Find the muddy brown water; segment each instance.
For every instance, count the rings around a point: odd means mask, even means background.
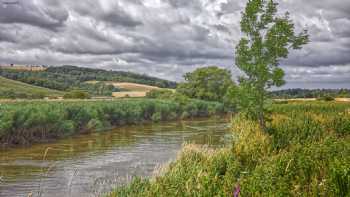
[[[136,176],[146,177],[150,176],[162,166],[175,159],[184,142],[210,146],[215,148],[224,146],[230,142],[229,121],[224,118],[211,118],[186,121],[168,122],[121,127],[109,131],[76,136],[53,143],[32,145],[31,147],[0,150],[0,196],[7,196],[11,197],[28,196],[31,192],[32,196],[55,197],[70,196],[74,197],[83,196],[98,196],[110,191],[115,187],[125,184]]]

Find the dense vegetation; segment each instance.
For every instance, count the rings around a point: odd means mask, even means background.
[[[53,97],[60,96],[64,94],[63,92],[40,87],[31,85],[17,81],[8,79],[6,78],[0,77],[0,99],[13,99],[17,98],[22,99],[40,99],[46,97]]]
[[[269,94],[274,98],[286,99],[299,98],[320,98],[328,96],[342,98],[350,97],[350,90],[346,89],[316,89],[312,90],[304,89],[286,89],[288,90],[283,90],[273,91]]]
[[[235,102],[239,110],[245,112],[246,116],[259,121],[260,127],[266,129],[266,123],[269,100],[268,90],[272,87],[280,87],[285,84],[284,77],[284,72],[280,67],[281,60],[288,57],[290,50],[294,50],[301,49],[303,45],[307,44],[309,41],[307,30],[296,34],[294,24],[290,17],[289,12],[285,12],[283,15],[277,10],[278,2],[271,0],[249,0],[246,5],[245,9],[242,13],[242,17],[240,23],[242,33],[242,37],[236,47],[235,54],[235,64],[245,75],[240,76],[238,88],[232,92],[232,98],[235,98]]]
[[[177,92],[186,96],[190,98],[194,98],[203,100],[223,102],[228,91],[228,89],[233,88],[235,85],[232,79],[230,71],[226,69],[219,68],[214,66],[199,68],[192,72],[186,73],[184,76],[185,82],[179,84],[176,90]]]
[[[109,196],[233,196],[234,191],[240,190],[240,196],[350,196],[350,103],[310,103],[274,104],[272,111],[272,119],[267,125],[267,132],[262,130],[256,121],[249,120],[242,116],[238,115],[232,121],[232,132],[233,138],[232,147],[218,150],[212,150],[191,145],[185,147],[178,159],[172,163],[159,176],[149,179],[135,178],[128,186],[118,188]]]
[[[74,90],[70,91],[64,94],[63,97],[65,99],[90,99],[91,97],[89,93],[84,91],[78,90]]]
[[[182,118],[186,118],[206,116],[223,113],[223,107],[220,103],[195,100],[189,100],[185,103],[180,103],[173,101],[150,99],[125,99],[127,100],[109,101],[72,101],[52,102],[39,101],[31,102],[19,102],[0,105],[0,140],[1,144],[30,144],[35,142],[67,136],[77,133],[93,131],[98,131],[125,124],[138,124],[147,121],[151,121],[172,120]]]
[[[157,86],[167,88],[174,88],[177,83],[169,81],[129,72],[115,71],[110,71],[99,69],[86,68],[71,66],[62,66],[60,67],[48,67],[47,70],[41,71],[22,71],[11,69],[0,69],[0,76],[30,84],[57,90],[66,91],[74,89],[79,89],[87,91],[93,95],[103,95],[110,96],[112,92],[118,91],[118,89],[111,85],[107,85],[104,83],[93,84],[84,82],[92,80],[101,81],[130,82]]]

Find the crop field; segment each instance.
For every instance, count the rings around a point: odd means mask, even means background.
[[[350,98],[335,98],[336,101],[341,102],[350,102]]]
[[[160,89],[159,87],[147,85],[135,83],[119,82],[115,82],[107,81],[103,83],[105,83],[109,85],[112,85],[118,88],[129,91],[143,91],[145,92],[156,89]],[[97,83],[101,81],[89,81],[85,83],[89,83],[93,84]]]
[[[132,83],[117,83],[111,82],[110,84],[122,89],[125,89],[131,91],[145,91],[145,92],[156,89],[160,89],[159,87],[146,85],[142,84]]]
[[[154,86],[147,85],[135,83],[122,82],[105,82],[106,84],[115,86],[116,87],[121,89],[123,91],[119,92],[114,92],[113,91],[112,96],[117,98],[132,97],[145,97],[148,91],[155,90],[165,89],[173,91],[176,91],[173,89],[161,88]],[[86,83],[89,83],[94,84],[99,82],[97,81],[89,81]]]
[[[0,69],[16,70],[19,71],[32,71],[36,72],[40,71],[44,71],[48,68],[45,67],[39,66],[34,66],[18,65],[8,66],[0,65]]]
[[[146,91],[126,91],[124,92],[114,92],[113,91],[112,96],[116,98],[133,97],[145,97],[147,93]]]
[[[350,196],[350,104],[333,102],[299,102],[288,104],[273,104],[271,120],[268,124],[268,131],[262,131],[256,122],[250,120],[241,115],[236,115],[232,122],[232,132],[233,138],[232,147],[216,150],[190,145],[186,145],[176,161],[167,166],[152,179],[136,178],[130,184],[115,189],[109,196],[231,196],[239,190],[241,196],[335,196]]]
[[[295,98],[291,99],[273,99],[276,101],[293,101],[291,102],[297,101],[295,102],[302,101],[300,102],[309,101],[317,101],[317,98]],[[350,98],[334,98],[335,101],[342,102],[350,102]]]

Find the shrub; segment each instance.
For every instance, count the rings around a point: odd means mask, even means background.
[[[155,89],[153,90],[152,90],[146,93],[146,97],[148,98],[159,99],[168,99],[172,97],[174,93],[170,90],[164,89]]]
[[[329,95],[326,95],[322,96],[318,98],[317,99],[317,100],[324,101],[334,101],[335,99],[333,96]]]
[[[69,92],[65,94],[64,94],[63,98],[66,99],[90,99],[91,97],[89,93],[81,90],[73,90]]]

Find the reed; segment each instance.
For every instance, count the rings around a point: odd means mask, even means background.
[[[268,125],[268,132],[262,131],[256,122],[245,119],[242,115],[237,115],[233,118],[232,125],[233,142],[231,147],[215,150],[188,145],[184,147],[176,161],[171,163],[161,175],[148,179],[137,178],[129,184],[115,189],[109,196],[233,196],[239,192],[241,196],[350,196],[350,190],[350,112],[349,114],[350,104],[332,102],[328,103],[322,102],[304,103],[300,102],[289,104],[275,104],[272,108],[272,118]]]
[[[140,124],[150,121],[160,121],[180,119],[182,117],[188,118],[209,116],[216,114],[220,114],[224,112],[223,105],[219,103],[196,100],[190,100],[183,104],[173,101],[150,99],[125,99],[121,100],[82,101],[68,101],[52,102],[38,101],[28,102],[8,103],[0,105],[0,143],[3,145],[27,145],[37,142],[51,140],[85,132],[100,131],[122,125],[131,124]]]

